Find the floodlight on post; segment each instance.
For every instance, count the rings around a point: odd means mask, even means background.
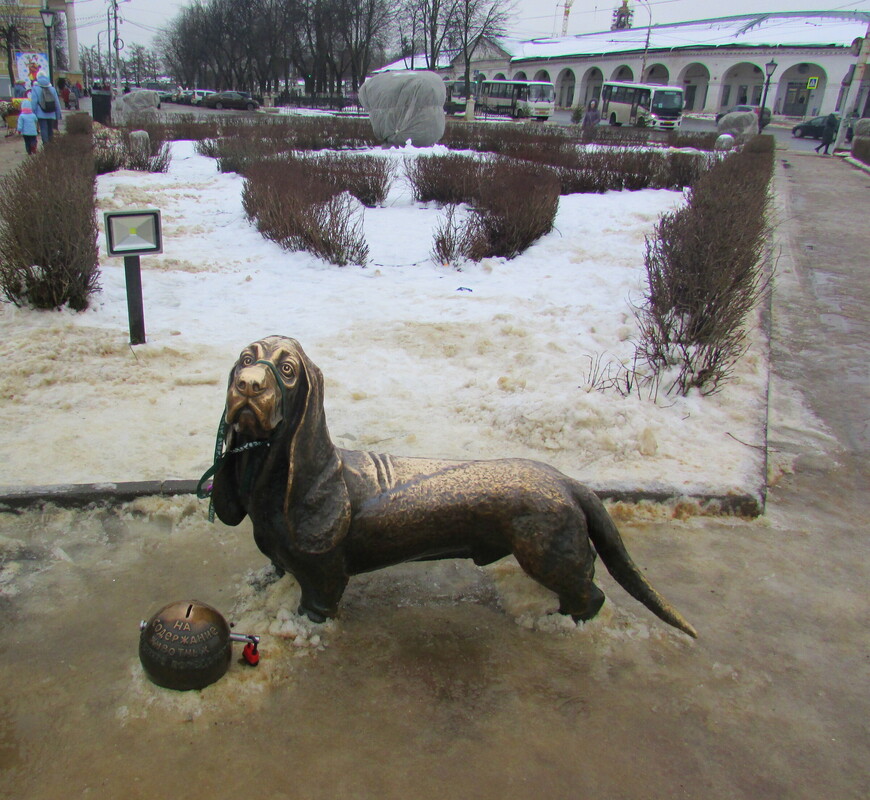
[[[156,209],[104,212],[108,256],[124,257],[130,339],[131,344],[145,344],[145,334],[140,262],[139,256],[143,254],[162,254],[162,237],[160,211]]]
[[[48,56],[48,61],[49,81],[53,86],[53,47],[51,33],[55,17],[55,13],[45,6],[40,10],[40,14],[46,33]]]
[[[771,78],[776,70],[778,65],[772,57],[771,60],[765,64],[766,79],[759,118],[759,132],[761,132],[766,125],[765,116],[766,105]]]

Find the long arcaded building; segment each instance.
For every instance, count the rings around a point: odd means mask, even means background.
[[[743,15],[666,25],[654,25],[582,35],[521,40],[506,39],[483,44],[472,59],[472,73],[485,79],[547,80],[555,83],[557,106],[570,109],[597,97],[605,80],[649,82],[684,87],[687,111],[714,113],[738,104],[760,105],[766,79],[765,65],[773,62],[776,66],[771,77],[767,104],[775,114],[798,117],[857,109],[861,116],[870,116],[870,69],[849,109],[842,109],[870,20],[870,12],[789,12]],[[444,77],[459,78],[464,74],[464,61],[459,56],[440,72]]]

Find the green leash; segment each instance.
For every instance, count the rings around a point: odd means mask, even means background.
[[[227,427],[225,406],[217,431],[215,443],[213,464],[202,476],[197,483],[196,494],[199,499],[209,498],[208,521],[213,523],[215,515],[213,493],[213,483],[206,484],[216,473],[230,456],[261,446],[269,447],[270,443],[266,441],[258,441],[250,442],[228,451],[224,452]],[[280,391],[283,409],[285,397],[285,388],[277,369],[271,361],[259,360],[254,363],[267,365],[272,372]]]

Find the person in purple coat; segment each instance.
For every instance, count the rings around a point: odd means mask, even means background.
[[[47,76],[41,74],[32,88],[31,95],[32,110],[37,119],[40,134],[43,144],[51,140],[55,127],[60,123],[62,116],[61,103],[56,90],[51,85]]]

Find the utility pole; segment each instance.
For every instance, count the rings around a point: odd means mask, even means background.
[[[107,45],[106,49],[107,53],[107,67],[105,75],[104,88],[109,90],[112,71],[112,54],[111,56],[112,45],[111,8],[107,8],[107,27],[106,31],[107,35]]]
[[[644,6],[648,14],[648,23],[644,49],[640,76],[639,81],[644,84],[645,80],[644,75],[645,71],[650,39],[652,20],[651,10],[649,6],[649,0],[639,0]]]
[[[857,99],[867,69],[868,59],[870,59],[870,22],[868,26],[859,52],[855,68],[842,109],[841,120],[837,136],[833,148],[834,153],[843,146],[848,125],[848,117],[851,113],[853,104]]]
[[[118,32],[118,0],[112,0],[112,4],[114,15],[114,38],[113,43],[115,51],[115,67],[116,89],[119,96],[122,92],[120,77],[120,51],[123,47],[123,42],[120,40]]]

